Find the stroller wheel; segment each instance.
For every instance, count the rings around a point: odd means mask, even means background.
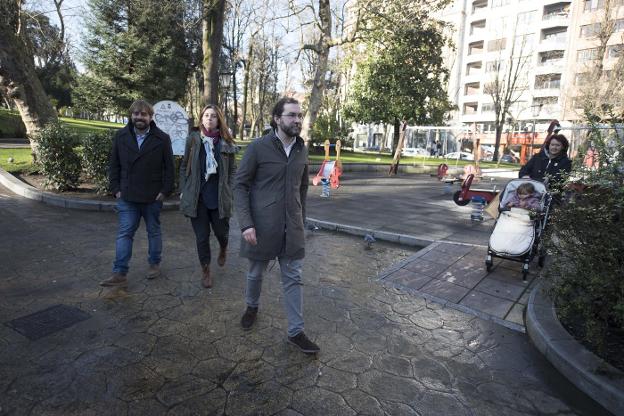
[[[492,270],[493,264],[494,263],[486,261],[485,264],[486,264],[486,268],[487,272],[490,272]]]
[[[465,206],[469,204],[470,202],[470,200],[461,200],[460,202],[459,198],[461,193],[461,191],[456,191],[453,195],[453,200],[457,205],[461,206]]]
[[[525,263],[523,266],[522,271],[523,282],[526,282],[528,274],[529,274],[529,268],[528,264]]]
[[[544,267],[546,257],[545,253],[544,255],[540,255],[538,258],[538,266],[540,267]]]

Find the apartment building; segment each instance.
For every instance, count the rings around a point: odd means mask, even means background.
[[[558,119],[565,125],[579,120],[580,114],[575,96],[583,83],[597,82],[588,78],[587,65],[597,59],[603,59],[606,71],[624,52],[624,0],[456,0],[439,16],[451,25],[456,49],[447,51],[445,58],[451,71],[448,90],[450,99],[458,106],[449,124],[466,126],[474,134],[479,134],[484,144],[493,140],[494,102],[486,88],[499,71],[505,71],[510,53],[514,49],[514,56],[522,56],[526,59],[518,80],[518,98],[511,108],[506,129],[529,130],[543,131],[551,119]],[[606,3],[612,9],[611,15],[615,20],[615,30],[609,41],[605,56],[598,57],[596,32],[604,16]]]

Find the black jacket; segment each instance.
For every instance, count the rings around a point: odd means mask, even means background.
[[[174,182],[174,169],[172,148],[169,136],[157,127],[152,120],[148,134],[139,150],[131,120],[127,125],[116,133],[113,143],[109,168],[109,174],[110,190],[114,196],[119,190],[123,199],[130,202],[143,203],[149,203],[154,202],[159,192],[166,196],[173,192]]]
[[[564,172],[569,173],[571,170],[571,160],[564,154],[552,159],[549,158],[546,152],[543,150],[531,158],[528,163],[521,168],[519,174],[520,178],[527,175],[532,179],[544,182],[545,176],[548,176],[550,182],[560,182],[562,173]]]

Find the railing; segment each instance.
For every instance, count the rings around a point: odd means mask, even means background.
[[[555,13],[545,14],[542,20],[545,21],[557,19],[565,19],[569,17],[569,13],[563,12],[557,12]]]

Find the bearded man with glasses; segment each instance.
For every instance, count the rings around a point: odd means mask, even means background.
[[[248,258],[250,266],[247,274],[245,299],[247,308],[240,322],[244,330],[251,329],[257,318],[263,275],[270,261],[277,258],[280,265],[285,307],[288,323],[288,341],[305,353],[314,354],[321,349],[304,334],[302,283],[301,273],[305,251],[305,239],[304,230],[306,197],[308,188],[308,152],[303,140],[300,136],[303,118],[299,102],[293,98],[286,97],[279,100],[273,108],[271,123],[273,129],[269,134],[257,139],[248,146],[237,171],[234,188],[235,207],[242,233],[241,246],[241,256]]]

